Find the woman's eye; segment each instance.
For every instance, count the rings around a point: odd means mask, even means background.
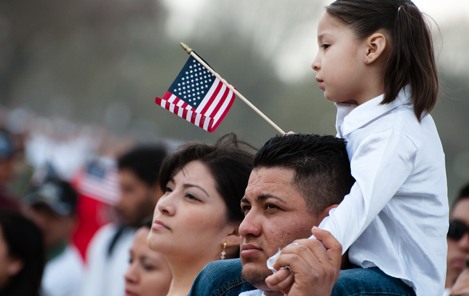
[[[246,214],[250,211],[251,207],[252,206],[247,205],[243,205],[242,204],[241,209],[244,214]]]
[[[321,45],[321,48],[325,50],[326,49],[331,45],[329,44],[324,43],[324,44]]]
[[[187,198],[191,200],[199,201],[201,200],[194,195],[192,194],[186,194],[186,198]]]
[[[171,188],[168,186],[167,185],[164,189],[164,191],[165,193],[170,192],[174,191],[171,189],[173,188]]]

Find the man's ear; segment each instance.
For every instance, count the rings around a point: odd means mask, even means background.
[[[382,56],[385,51],[387,44],[387,35],[382,32],[378,31],[370,35],[366,40],[366,45],[365,49],[366,51],[364,61],[367,64],[371,64],[377,60],[378,60],[380,56]]]
[[[338,204],[334,204],[332,205],[331,205],[323,210],[319,215],[319,216],[321,220],[321,221],[326,217],[329,215],[329,211],[334,208],[338,207]]]

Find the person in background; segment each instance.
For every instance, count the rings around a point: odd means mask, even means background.
[[[192,143],[182,147],[176,152],[166,158],[161,168],[159,186],[165,192],[156,205],[154,212],[152,229],[148,237],[148,243],[150,248],[162,254],[168,263],[173,276],[170,288],[167,295],[187,295],[195,278],[199,272],[206,264],[214,260],[238,257],[239,252],[240,238],[238,234],[238,226],[244,216],[238,207],[244,192],[252,167],[254,149],[248,144],[239,140],[233,133],[222,137],[214,144]]]
[[[39,296],[41,283],[45,262],[45,254],[42,234],[39,228],[31,221],[18,212],[5,210],[0,210],[0,295],[5,296]]]
[[[136,230],[144,219],[151,216],[156,203],[162,193],[157,183],[161,163],[168,152],[165,146],[158,144],[147,144],[134,147],[117,158],[117,168],[120,196],[114,207],[117,217],[116,221],[107,224],[98,230],[87,249],[87,263],[85,283],[81,292],[83,296],[124,296],[124,274],[128,267],[129,257],[129,250],[133,241]]]
[[[109,156],[95,156],[88,161],[80,171],[76,174],[71,182],[76,189],[79,197],[78,210],[78,223],[72,237],[72,241],[80,252],[86,264],[87,249],[92,238],[101,227],[112,221],[112,205],[119,199],[119,191],[117,169],[116,158]]]
[[[14,175],[14,158],[15,150],[13,141],[10,133],[3,129],[0,129],[0,210],[9,210],[22,211],[23,209],[22,204],[17,197],[12,194],[9,186],[12,179]]]
[[[25,197],[25,201],[29,206],[28,212],[31,218],[38,226],[41,230],[43,234],[46,251],[46,256],[47,262],[45,267],[42,285],[42,296],[72,296],[77,295],[83,283],[84,271],[84,265],[80,255],[71,242],[71,236],[76,223],[77,194],[69,182],[58,179],[47,179],[33,191]]]
[[[166,295],[169,289],[172,277],[171,271],[166,261],[162,255],[150,249],[147,243],[147,238],[150,232],[152,220],[148,218],[138,230],[135,236],[131,247],[129,251],[130,255],[129,265],[125,275],[125,296],[147,296]]]
[[[463,270],[465,266],[465,261],[469,254],[469,183],[460,189],[457,197],[453,203],[450,213],[450,224],[447,236],[448,249],[447,260],[447,267],[445,287],[447,294],[459,275]]]
[[[463,271],[458,277],[451,290],[450,296],[468,296],[469,294],[469,257],[467,257],[465,261],[465,267]]]

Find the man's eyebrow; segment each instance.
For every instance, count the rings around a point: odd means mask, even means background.
[[[270,194],[260,194],[255,197],[255,201],[264,201],[268,199],[274,199],[284,204],[286,204],[286,202],[284,200],[277,196]],[[243,203],[250,203],[250,202],[244,195],[241,200],[240,202]]]

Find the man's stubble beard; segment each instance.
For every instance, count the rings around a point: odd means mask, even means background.
[[[265,288],[266,286],[265,280],[268,276],[272,275],[272,273],[266,266],[262,268],[256,268],[248,267],[250,268],[245,268],[243,263],[242,275],[245,280],[249,283],[257,288]],[[250,263],[249,261],[246,263]]]

